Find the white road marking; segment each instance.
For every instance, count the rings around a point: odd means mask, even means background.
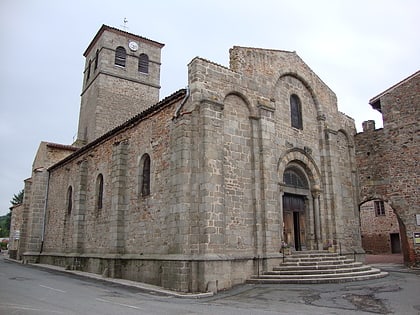
[[[13,304],[2,304],[4,305],[0,305],[0,311],[3,307],[4,309],[17,310],[22,310],[35,311],[40,312],[45,314],[45,313],[64,314],[63,312],[59,311],[47,310],[43,308],[44,309],[31,308],[33,307],[28,306]]]
[[[41,287],[55,291],[63,293],[65,293],[67,292],[59,289],[57,289],[50,287],[42,285],[38,285]]]
[[[120,303],[118,303],[111,301],[99,298],[96,298],[97,301],[108,303],[120,306],[122,306],[126,307],[140,310],[141,308],[131,305],[124,304]]]

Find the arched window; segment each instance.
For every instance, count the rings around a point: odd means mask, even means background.
[[[287,169],[286,169],[283,175],[283,182],[284,182],[286,186],[297,188],[308,189],[309,186],[307,180],[305,176],[301,171],[296,168],[289,168]]]
[[[95,57],[94,70],[95,70],[97,69],[99,60],[99,51],[97,48]]]
[[[141,54],[139,57],[138,70],[139,72],[144,73],[148,73],[149,71],[149,59],[147,55],[145,54]]]
[[[302,116],[302,112],[301,103],[299,98],[296,94],[292,94],[290,97],[290,101],[291,121],[291,126],[298,129],[303,129]]]
[[[103,205],[103,192],[104,188],[103,175],[101,174],[99,174],[96,181],[96,188],[97,204],[97,208],[98,210],[102,209]]]
[[[150,180],[151,162],[150,157],[148,154],[144,154],[141,159],[140,162],[139,183],[139,189],[141,196],[146,196],[150,195]]]
[[[73,195],[72,186],[69,186],[67,192],[67,214],[70,215],[72,210],[73,202]]]
[[[123,67],[125,67],[126,61],[126,50],[121,46],[120,46],[116,48],[115,59],[115,65]]]

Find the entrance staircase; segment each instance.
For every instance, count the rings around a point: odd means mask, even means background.
[[[284,261],[278,267],[274,267],[272,271],[265,272],[261,275],[256,275],[247,280],[247,283],[260,284],[305,284],[328,283],[334,283],[354,281],[369,280],[385,277],[388,273],[353,260],[349,259],[345,256],[341,256],[337,253],[333,253],[326,251],[304,251],[300,252],[293,252],[292,254],[284,256]]]

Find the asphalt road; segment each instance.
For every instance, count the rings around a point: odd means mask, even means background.
[[[391,264],[381,266],[391,274],[387,277],[377,280],[339,284],[309,285],[243,285],[211,297],[196,299],[184,299],[142,290],[104,281],[90,279],[57,271],[41,269],[35,266],[21,264],[0,258],[0,314],[144,314],[168,314],[183,315],[206,314],[243,314],[341,314],[385,314],[420,315],[420,271],[410,270],[400,265]]]

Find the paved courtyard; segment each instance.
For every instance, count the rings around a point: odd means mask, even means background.
[[[42,265],[32,265],[37,268],[65,274],[69,277],[75,277],[89,281],[96,281],[107,284],[111,287],[119,286],[123,290],[127,289],[127,300],[132,292],[143,292],[143,298],[148,296],[168,302],[168,297],[173,307],[173,313],[168,313],[158,308],[160,304],[156,302],[156,314],[182,314],[175,310],[184,309],[187,305],[190,310],[189,314],[214,314],[217,309],[217,314],[308,314],[313,315],[336,314],[340,315],[361,314],[387,314],[420,315],[420,270],[407,268],[400,261],[401,255],[367,256],[367,262],[389,273],[387,277],[375,280],[325,284],[297,285],[240,285],[230,290],[220,292],[214,295],[210,294],[181,294],[146,284],[120,279],[103,278],[102,276],[76,271],[68,271],[58,267]]]

